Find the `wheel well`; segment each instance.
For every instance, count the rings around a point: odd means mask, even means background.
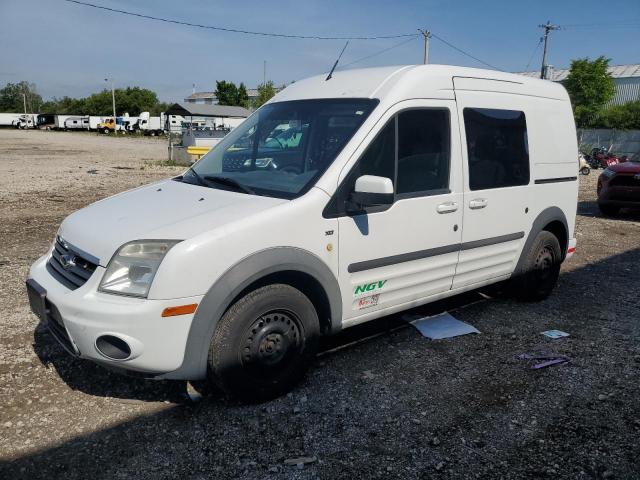
[[[291,270],[289,271],[281,271],[272,273],[260,278],[247,286],[235,297],[229,305],[229,307],[248,293],[266,285],[273,284],[285,284],[297,289],[307,296],[312,303],[318,315],[321,332],[327,335],[331,330],[331,312],[329,299],[324,289],[318,280],[311,275],[298,271]]]
[[[568,246],[568,234],[565,227],[563,223],[557,220],[555,220],[546,225],[542,230],[548,231],[556,236],[560,244],[562,253],[562,259],[566,254]]]

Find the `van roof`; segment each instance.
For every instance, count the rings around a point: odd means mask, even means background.
[[[331,79],[326,80],[327,74],[320,75],[304,79],[291,84],[275,96],[272,101],[281,101],[320,98],[374,98],[399,101],[411,98],[437,98],[454,99],[454,82],[456,78],[477,79],[478,88],[470,87],[470,81],[461,82],[455,87],[459,90],[467,89],[524,94],[564,100],[569,100],[565,88],[555,82],[525,77],[520,75],[490,70],[455,66],[430,64],[424,65],[392,66],[334,71]]]

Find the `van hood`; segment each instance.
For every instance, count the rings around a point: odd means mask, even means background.
[[[61,225],[59,235],[75,247],[99,259],[100,265],[105,266],[119,247],[130,241],[142,239],[172,239],[183,240],[241,219],[245,220],[249,217],[286,202],[287,200],[246,194],[188,184],[173,180],[166,180],[116,195],[94,203],[68,216]]]

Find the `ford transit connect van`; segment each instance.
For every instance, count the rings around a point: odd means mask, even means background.
[[[70,215],[63,222],[49,252],[32,265],[27,283],[31,307],[69,353],[125,372],[163,379],[211,380],[230,393],[247,400],[261,400],[283,394],[300,379],[316,352],[319,337],[389,314],[507,279],[520,299],[539,300],[549,295],[557,280],[561,263],[575,251],[574,227],[578,186],[576,176],[577,141],[568,93],[559,84],[498,72],[456,67],[429,65],[363,69],[337,72],[328,80],[322,75],[293,83],[253,114],[182,175],[109,197]]]

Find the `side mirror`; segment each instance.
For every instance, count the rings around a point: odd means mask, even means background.
[[[356,180],[354,191],[350,194],[349,203],[359,211],[366,207],[381,206],[391,205],[394,200],[394,192],[392,180],[389,178],[370,175],[363,175]]]

